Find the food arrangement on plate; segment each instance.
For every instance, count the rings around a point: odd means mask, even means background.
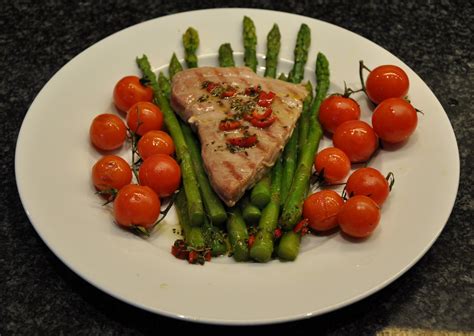
[[[120,114],[101,114],[92,121],[89,134],[92,145],[103,152],[111,151],[126,145],[131,149],[131,163],[117,155],[105,155],[92,167],[92,180],[98,194],[113,205],[113,220],[120,226],[142,235],[154,234],[153,228],[164,219],[171,206],[175,205],[184,238],[171,243],[171,254],[190,263],[202,264],[213,257],[228,255],[239,261],[267,262],[273,259],[291,261],[297,258],[302,237],[310,233],[318,235],[339,228],[343,234],[357,239],[369,237],[380,222],[380,209],[387,198],[394,182],[394,174],[370,167],[370,161],[384,144],[404,143],[416,129],[418,112],[406,98],[410,82],[404,70],[394,65],[382,65],[370,70],[361,61],[359,65],[361,89],[345,88],[344,92],[328,94],[330,79],[329,62],[322,52],[317,54],[315,72],[315,91],[311,79],[303,84],[305,67],[310,56],[311,31],[305,23],[300,26],[294,50],[294,64],[290,73],[277,76],[281,38],[278,24],[273,26],[267,37],[267,49],[264,76],[257,75],[256,38],[255,25],[249,17],[244,17],[242,32],[244,52],[244,66],[237,66],[231,44],[225,43],[219,47],[219,67],[199,67],[196,53],[200,43],[197,30],[190,28],[183,34],[186,70],[173,52],[167,76],[161,72],[156,76],[146,55],[136,59],[143,77],[127,76],[119,80],[114,88],[113,101]],[[361,113],[359,105],[351,96],[355,94],[366,94],[375,106],[370,124],[359,119]],[[333,146],[317,151],[322,136],[332,137]]]

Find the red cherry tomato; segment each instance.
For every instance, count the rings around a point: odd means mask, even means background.
[[[389,183],[385,177],[376,169],[368,167],[358,169],[352,173],[347,181],[346,188],[346,192],[349,197],[352,197],[356,195],[364,195],[369,197],[373,200],[380,206],[384,203],[388,196],[390,191]]]
[[[93,145],[102,150],[113,150],[118,148],[122,146],[125,141],[127,134],[126,126],[122,119],[116,115],[110,114],[100,114],[94,118],[91,124],[89,132],[91,141]]]
[[[363,121],[357,120],[353,120],[349,121],[346,121],[337,128],[333,136],[333,142],[334,146],[340,149],[347,154],[351,162],[355,163],[367,161],[374,153],[378,145],[378,140],[374,131],[370,125]]]
[[[315,157],[314,167],[317,173],[324,178],[325,181],[329,183],[336,183],[342,181],[346,177],[350,170],[351,166],[350,160],[348,156],[341,150],[337,148],[333,147],[329,147],[320,151]]]
[[[152,155],[157,154],[164,154],[171,155],[174,153],[175,149],[174,141],[169,134],[163,131],[157,130],[152,130],[144,134],[140,139],[137,144],[137,149],[140,157],[144,160]]]
[[[171,156],[163,154],[154,154],[143,161],[139,169],[139,176],[140,184],[148,186],[154,190],[160,197],[164,197],[171,196],[179,187],[181,180],[181,172],[179,164]]]
[[[101,191],[105,191],[114,189],[118,190],[132,181],[132,171],[129,164],[121,157],[114,155],[107,155],[98,160],[94,165],[92,169],[92,177],[93,183],[97,190]]]
[[[404,70],[397,66],[393,65],[382,65],[372,70],[369,74],[366,81],[366,91],[370,100],[377,104],[388,98],[402,98],[407,95],[409,87],[409,79]]]
[[[349,199],[340,209],[337,217],[341,230],[348,235],[357,238],[365,238],[372,234],[372,233],[378,225],[380,218],[380,210],[377,204],[369,197],[361,195],[357,195]]]
[[[320,231],[325,231],[337,227],[338,223],[337,218],[338,213],[344,202],[341,196],[333,190],[322,190],[311,195],[304,201],[303,208],[303,218],[307,218],[310,227],[315,230]]]
[[[141,136],[147,132],[153,130],[160,130],[163,125],[163,116],[161,111],[159,107],[153,103],[147,102],[138,102],[129,109],[127,113],[127,124],[131,131]]]
[[[372,125],[377,135],[384,141],[390,143],[398,143],[404,141],[412,135],[416,128],[418,119],[416,110],[411,104],[404,99],[398,98],[390,98],[381,102],[375,109],[372,116]]]
[[[344,122],[350,120],[358,120],[360,117],[361,111],[359,106],[357,102],[353,99],[337,95],[332,95],[324,100],[321,104],[319,111],[319,120],[324,130],[330,133],[334,133],[337,127]]]
[[[161,203],[159,198],[150,187],[133,184],[128,184],[119,191],[114,201],[114,217],[118,225],[128,228],[131,228],[135,226],[140,226],[146,229],[152,228],[159,216]]]
[[[123,112],[127,112],[129,108],[133,105],[138,102],[143,101],[151,102],[153,98],[153,90],[149,87],[145,86],[140,83],[140,78],[136,76],[126,76],[118,81],[114,88],[113,95],[114,103],[117,108],[118,109]]]

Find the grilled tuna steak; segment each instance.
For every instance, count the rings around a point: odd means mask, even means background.
[[[173,77],[171,103],[174,110],[197,131],[202,145],[202,158],[212,186],[221,199],[229,206],[233,206],[247,189],[254,185],[273,165],[290,137],[302,110],[302,102],[307,93],[303,86],[289,83],[274,79],[260,77],[246,67],[230,67],[226,68],[210,67],[204,67],[186,70],[178,73]]]

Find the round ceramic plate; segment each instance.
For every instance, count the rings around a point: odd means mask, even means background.
[[[355,302],[386,286],[410,268],[430,247],[443,229],[454,203],[459,180],[459,157],[454,133],[444,110],[429,88],[415,73],[392,54],[362,37],[333,25],[306,17],[271,11],[243,9],[217,9],[182,13],[145,22],[116,33],[87,49],[68,63],[48,82],[35,99],[23,122],[16,149],[16,179],[22,202],[32,224],[49,248],[71,269],[96,287],[121,300],[149,311],[184,320],[222,324],[258,324],[287,321],[315,316]],[[345,81],[350,87],[359,88],[358,63],[362,59],[370,68],[382,64],[396,64],[406,70],[411,81],[409,97],[415,106],[423,111],[415,134],[402,147],[382,150],[370,164],[385,173],[394,172],[396,179],[395,188],[383,208],[381,224],[370,238],[360,242],[349,241],[337,232],[326,236],[308,236],[304,238],[300,254],[295,262],[236,263],[229,257],[216,258],[204,266],[190,265],[170,255],[170,247],[178,236],[173,232],[178,226],[174,211],[146,240],[115,227],[110,210],[94,193],[90,177],[91,167],[101,155],[89,144],[88,131],[91,120],[99,113],[116,113],[111,98],[112,87],[122,76],[140,73],[135,64],[135,57],[147,54],[155,71],[165,70],[173,51],[182,59],[181,35],[190,26],[195,27],[200,35],[199,59],[201,65],[217,65],[217,51],[220,44],[230,41],[235,51],[237,64],[242,64],[242,20],[245,15],[251,17],[257,26],[260,72],[264,65],[266,35],[274,23],[278,23],[282,34],[282,45],[279,72],[288,72],[291,66],[297,31],[302,23],[306,23],[313,32],[305,78],[314,81],[314,65],[317,52],[322,51],[331,63],[331,92],[341,91]],[[365,97],[361,93],[356,97],[363,110],[362,118],[370,121],[370,108]],[[130,149],[126,146],[117,154],[128,155]],[[325,138],[320,146],[328,146],[331,142]]]

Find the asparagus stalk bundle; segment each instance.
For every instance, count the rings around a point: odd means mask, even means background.
[[[296,175],[291,187],[289,196],[285,203],[282,211],[281,222],[282,227],[287,231],[281,238],[278,250],[278,255],[281,259],[288,260],[295,260],[298,255],[301,237],[301,234],[292,230],[301,217],[303,204],[308,188],[314,156],[317,150],[322,134],[322,130],[317,118],[320,104],[325,97],[329,87],[329,64],[326,57],[322,53],[318,53],[316,63],[316,80],[317,84],[316,91],[316,96],[311,106],[309,117],[309,126],[306,146],[301,149],[301,156],[299,160]]]
[[[163,113],[165,123],[175,143],[177,157],[182,169],[183,187],[177,194],[176,205],[179,221],[182,226],[186,243],[192,248],[210,250],[214,256],[226,253],[230,243],[235,261],[245,261],[251,259],[260,262],[268,262],[274,255],[274,250],[281,259],[294,261],[299,251],[301,234],[292,230],[301,217],[303,202],[308,190],[313,160],[322,134],[321,128],[317,120],[317,111],[329,88],[329,66],[326,57],[322,53],[317,54],[316,69],[317,91],[313,102],[311,82],[306,84],[309,93],[303,103],[303,109],[300,120],[281,157],[276,162],[271,171],[257,183],[251,191],[240,201],[238,206],[226,210],[221,201],[211,187],[205,171],[200,153],[199,142],[189,126],[179,121],[170,106],[171,79],[183,68],[174,52],[169,63],[169,79],[162,73],[156,78],[146,56],[137,59],[137,63],[147,83],[153,89],[155,102],[159,105]],[[294,65],[287,78],[283,74],[279,77],[294,83],[300,83],[303,79],[311,39],[309,27],[302,23],[298,34],[294,52],[295,57]],[[255,26],[251,18],[243,17],[244,64],[256,71],[257,66],[256,48],[257,42]],[[267,35],[267,50],[265,76],[275,78],[277,73],[278,57],[281,45],[281,35],[276,23]],[[188,68],[198,67],[196,51],[199,45],[198,31],[190,27],[185,33],[182,40],[185,53],[185,63]],[[223,43],[219,49],[219,65],[225,67],[236,66],[230,43]],[[248,244],[249,236],[247,225],[257,223],[257,231],[250,249]],[[278,225],[286,231],[279,241],[276,250],[274,233]],[[219,226],[225,223],[226,235]]]

